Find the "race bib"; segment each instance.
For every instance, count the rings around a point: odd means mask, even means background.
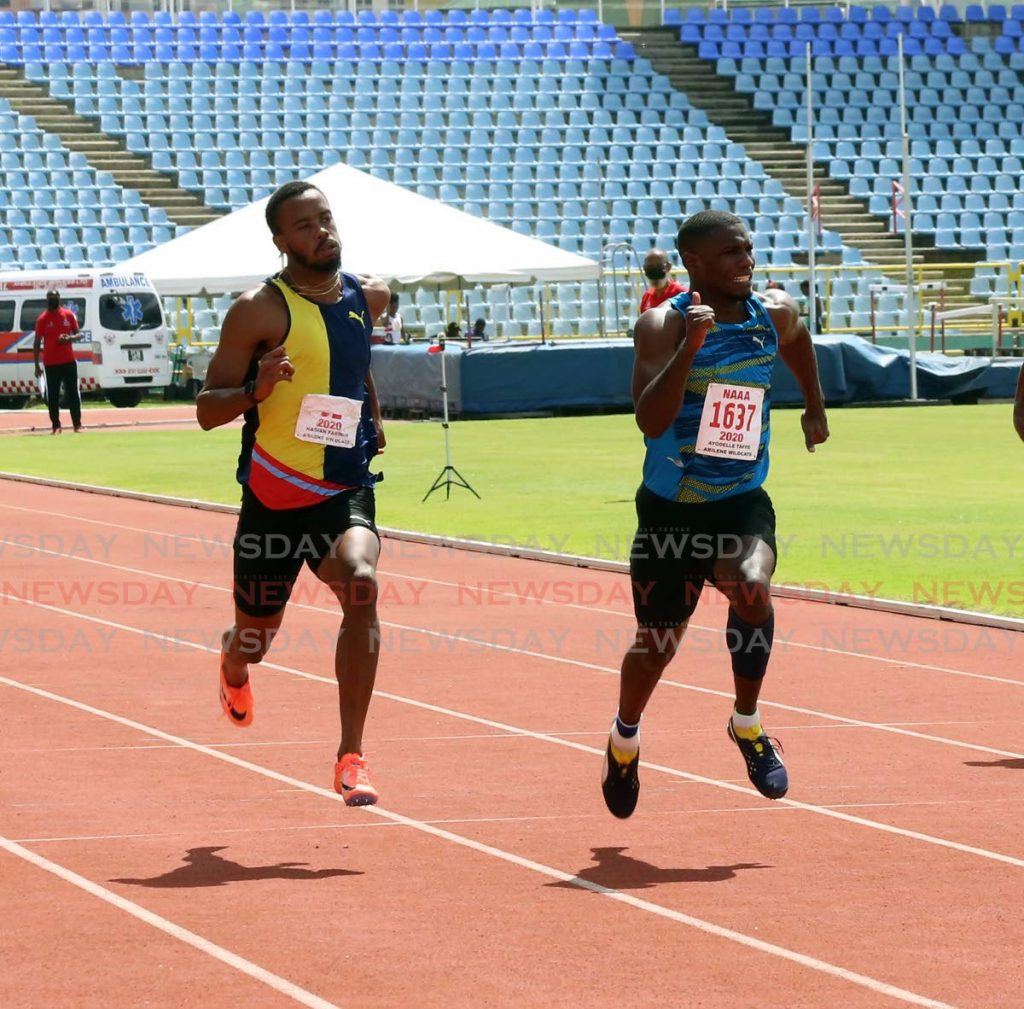
[[[348,398],[317,394],[308,394],[303,397],[295,429],[295,437],[302,441],[342,448],[354,447],[362,410],[362,402]]]
[[[756,459],[759,450],[764,389],[716,383],[710,383],[707,390],[696,445],[696,453],[707,456],[747,460]]]

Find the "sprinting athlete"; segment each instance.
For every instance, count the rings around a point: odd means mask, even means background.
[[[677,248],[689,276],[689,291],[644,314],[636,325],[632,390],[637,424],[645,435],[646,453],[642,483],[636,495],[638,526],[630,561],[637,629],[634,642],[622,661],[618,712],[611,728],[602,775],[602,791],[609,810],[621,819],[632,815],[639,795],[639,720],[664,670],[674,656],[706,582],[713,584],[730,602],[725,636],[732,660],[735,701],[727,732],[743,756],[751,783],[767,798],[782,798],[789,787],[787,770],[762,725],[757,702],[770,657],[775,624],[769,584],[776,565],[775,512],[762,485],[768,472],[771,375],[779,352],[801,385],[806,407],[801,419],[809,452],[829,437],[812,340],[792,298],[780,290],[752,293],[753,245],[743,221],[732,215],[708,210],[686,220],[678,231]]]

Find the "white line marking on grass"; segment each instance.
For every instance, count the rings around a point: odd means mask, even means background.
[[[1024,861],[1007,855],[843,813],[820,806],[784,799],[778,802],[813,813],[992,860],[1024,868]],[[383,691],[374,691],[375,695],[399,703],[507,732],[600,756],[605,751],[582,743],[541,733]],[[18,600],[26,604],[76,619],[104,625],[142,636],[148,636],[211,654],[220,654],[216,648],[164,635],[156,635],[143,629],[40,603]],[[644,762],[645,767],[682,779],[751,796],[759,795],[754,789],[676,769],[665,765]],[[336,680],[264,660],[260,666],[277,670],[303,679],[334,685]],[[0,682],[47,696],[47,691],[0,677]],[[178,737],[166,737],[173,741]]]
[[[184,943],[311,1009],[340,1009],[337,1005],[326,1000],[189,930],[133,902],[71,870],[39,855],[16,842],[0,835],[0,848],[47,872]]]
[[[377,806],[365,806],[361,811],[555,880],[564,882],[634,908],[684,925],[709,935],[714,936],[911,1005],[932,1009],[955,1009],[951,1005],[824,961],[587,880],[573,874]],[[29,692],[178,745],[182,747],[336,802],[344,802],[337,793],[146,725],[39,688],[26,686],[1,676],[0,683]],[[12,845],[51,871],[62,869],[10,841],[5,844]],[[330,1005],[318,999],[317,1008]],[[139,917],[150,914],[138,907]],[[78,876],[82,883],[96,886]]]

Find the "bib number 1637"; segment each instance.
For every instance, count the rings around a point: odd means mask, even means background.
[[[700,455],[734,459],[756,460],[760,442],[764,389],[710,382],[706,394],[695,451]]]
[[[717,401],[712,404],[712,416],[709,425],[714,428],[723,428],[734,431],[751,431],[754,418],[758,412],[758,408],[754,404],[743,402],[725,402]]]

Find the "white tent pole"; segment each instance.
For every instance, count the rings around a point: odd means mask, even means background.
[[[806,167],[808,228],[808,270],[809,284],[808,307],[808,328],[813,338],[817,328],[816,324],[817,296],[815,266],[816,244],[816,224],[813,211],[814,205],[813,128],[812,56],[812,43],[808,42],[806,48],[806,94],[807,116],[807,144]]]
[[[898,39],[900,114],[902,158],[905,252],[905,266],[906,276],[905,299],[906,324],[909,349],[910,385],[910,400],[917,400],[916,343],[916,299],[914,293],[913,249],[909,154],[909,138],[907,128],[906,95],[905,91],[903,37],[900,32]]]

